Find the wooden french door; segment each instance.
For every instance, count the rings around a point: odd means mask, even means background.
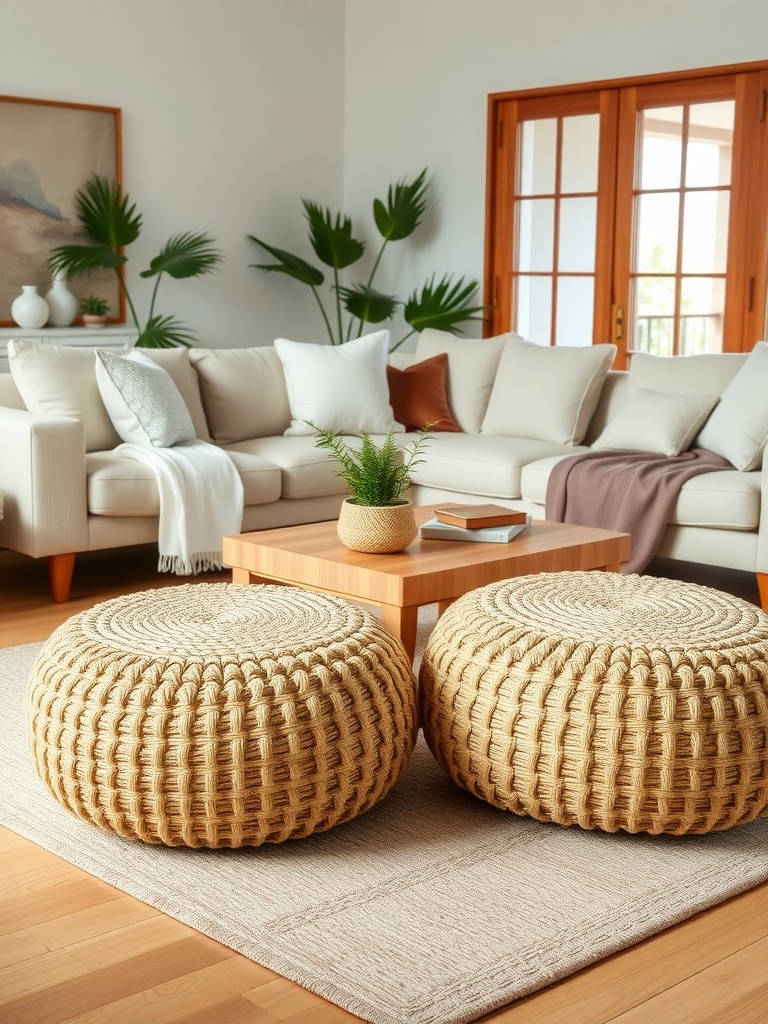
[[[579,345],[611,340],[619,346],[618,366],[625,366],[633,351],[673,354],[749,349],[765,332],[766,252],[768,248],[768,135],[765,110],[768,64],[714,73],[690,73],[679,79],[609,83],[563,91],[491,97],[486,248],[485,302],[492,308],[486,327],[488,335],[512,329],[540,344]]]

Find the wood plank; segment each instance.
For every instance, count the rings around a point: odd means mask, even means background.
[[[27,960],[44,955],[48,950],[45,944],[25,930],[21,930],[0,936],[0,968],[22,963]]]
[[[51,949],[66,949],[74,956],[92,968],[116,961],[108,959],[114,947],[121,949],[124,957],[126,948],[131,948],[135,952],[142,952],[163,943],[153,943],[151,939],[155,928],[161,928],[166,919],[159,911],[127,895],[90,908],[76,910],[72,913],[31,927],[30,934]],[[94,940],[96,948],[94,955],[90,951],[89,940]]]

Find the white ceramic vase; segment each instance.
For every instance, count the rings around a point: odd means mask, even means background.
[[[53,283],[51,289],[46,293],[45,298],[49,308],[49,325],[55,327],[66,327],[72,325],[79,308],[79,302],[76,296],[69,290],[66,275],[59,273],[53,276]]]
[[[36,285],[23,285],[21,294],[14,299],[11,308],[11,314],[15,323],[22,328],[36,329],[45,325],[49,316],[49,308],[45,299],[38,292]]]

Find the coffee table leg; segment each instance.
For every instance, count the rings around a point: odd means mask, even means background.
[[[381,605],[382,622],[390,631],[400,638],[408,656],[412,661],[414,657],[418,622],[418,606],[402,607],[387,605]]]

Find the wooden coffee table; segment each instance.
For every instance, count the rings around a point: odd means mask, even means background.
[[[630,535],[592,528],[536,520],[524,532],[507,544],[497,544],[417,539],[402,552],[391,554],[370,554],[350,551],[337,538],[335,520],[229,536],[223,538],[223,561],[232,568],[232,580],[236,583],[272,583],[297,585],[361,602],[381,605],[382,622],[401,639],[410,658],[414,656],[419,606],[437,602],[440,612],[463,593],[500,580],[540,572],[595,570],[617,571],[630,554]],[[433,507],[415,508],[417,523],[421,524],[434,515]]]

